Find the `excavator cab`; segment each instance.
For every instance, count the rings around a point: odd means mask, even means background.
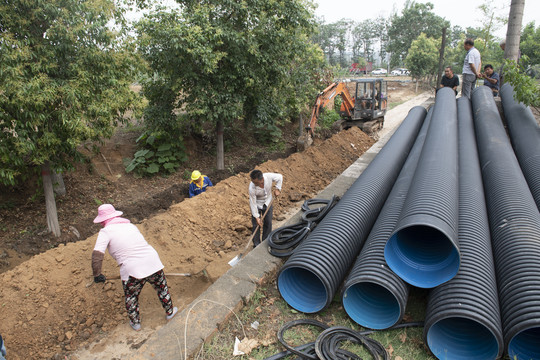
[[[387,101],[388,97],[387,90],[387,82],[380,78],[374,79],[356,79],[351,81],[355,83],[354,108],[352,112],[348,111],[342,107],[340,113],[342,120],[339,124],[335,124],[343,128],[348,128],[352,126],[357,126],[367,133],[370,134],[382,129],[387,108]]]

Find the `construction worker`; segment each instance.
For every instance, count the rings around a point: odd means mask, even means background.
[[[190,198],[200,194],[206,191],[208,187],[214,186],[210,180],[207,175],[202,175],[199,170],[194,170],[191,175],[191,181],[189,187],[189,196]]]
[[[116,260],[120,267],[120,275],[125,296],[125,304],[129,319],[130,326],[137,332],[141,329],[138,298],[145,283],[149,282],[157,292],[160,302],[166,313],[166,319],[171,320],[179,309],[173,305],[163,270],[164,266],[161,262],[159,256],[153,247],[148,244],[136,226],[127,219],[120,217],[123,213],[116,210],[111,204],[104,204],[98,207],[98,215],[93,222],[102,224],[103,228],[99,233],[92,255],[92,265],[94,280],[97,283],[106,281],[106,277],[101,273],[104,254],[107,249],[112,257]]]
[[[6,353],[7,351],[1,335],[0,336],[0,360],[5,360]]]
[[[260,230],[262,226],[262,240],[264,240],[272,230],[272,224],[273,208],[270,204],[272,201],[272,186],[275,181],[276,187],[274,194],[276,197],[280,195],[282,186],[283,176],[277,173],[263,173],[259,170],[253,170],[250,174],[251,181],[249,185],[249,200],[251,212],[252,225],[253,227],[252,234],[256,232],[253,238],[253,242],[254,248],[261,243]],[[266,211],[266,216],[262,220],[262,218]]]

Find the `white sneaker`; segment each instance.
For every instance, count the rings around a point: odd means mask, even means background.
[[[170,320],[174,317],[178,310],[178,308],[176,307],[173,308],[173,313],[170,315],[166,315],[166,319],[169,320]]]
[[[141,327],[141,324],[139,323],[133,323],[130,319],[129,323],[132,328],[136,331],[140,331]]]

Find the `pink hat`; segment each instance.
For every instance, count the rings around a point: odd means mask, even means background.
[[[98,207],[98,216],[92,221],[95,223],[100,223],[106,220],[116,217],[120,216],[124,213],[123,212],[115,210],[115,208],[110,204],[104,204]]]

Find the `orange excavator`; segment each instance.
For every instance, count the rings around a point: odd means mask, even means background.
[[[311,144],[315,129],[320,115],[324,108],[331,102],[332,104],[335,97],[339,95],[342,99],[340,110],[341,119],[332,125],[339,130],[356,126],[368,134],[373,134],[379,130],[382,129],[387,108],[387,84],[383,79],[377,78],[375,79],[357,79],[337,81],[332,84],[318,94],[315,104],[314,104],[309,122],[306,128],[306,134],[302,134],[298,140],[299,149],[306,148]],[[354,96],[351,96],[348,85],[351,82],[355,89]]]

